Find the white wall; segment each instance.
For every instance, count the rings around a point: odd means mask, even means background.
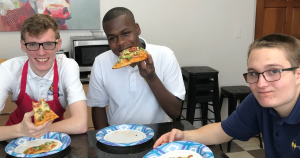
[[[219,71],[219,86],[232,85],[247,85],[242,78],[242,73],[246,71],[247,48],[254,38],[255,6],[256,0],[205,0],[100,0],[100,16],[102,21],[103,16],[109,9],[119,6],[127,7],[134,13],[136,21],[140,25],[142,32],[141,37],[145,38],[148,43],[169,46],[174,52],[179,62],[180,66],[209,66]],[[0,32],[0,58],[10,58],[22,55],[27,55],[21,52],[19,41],[20,37],[20,32]],[[61,37],[63,41],[62,48],[70,50],[70,36],[91,36],[90,30],[78,31],[66,30],[68,31],[61,31]],[[235,28],[241,28],[241,38],[235,38]],[[227,117],[227,105],[223,104],[222,118]]]

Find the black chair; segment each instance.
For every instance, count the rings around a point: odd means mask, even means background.
[[[230,116],[233,111],[236,110],[238,99],[240,102],[241,103],[251,92],[250,88],[247,86],[242,85],[240,86],[222,86],[221,89],[220,103],[220,107],[222,107],[223,100],[224,98],[228,98],[228,116]],[[259,133],[257,136],[260,142],[260,148],[263,148],[261,136]],[[230,152],[231,144],[232,140],[231,139],[228,143],[227,148],[227,152]]]
[[[218,71],[206,66],[193,66],[191,67],[182,67],[183,78],[187,92],[186,99],[187,103],[186,114],[186,120],[193,124],[194,121],[203,121],[203,125],[206,125],[208,120],[215,120],[215,122],[220,122],[221,120],[219,102],[219,94],[218,75]],[[201,104],[201,109],[202,116],[199,118],[194,118],[196,106],[197,102]],[[208,105],[212,105],[215,118],[208,119],[207,116],[208,109]]]
[[[181,115],[175,120],[179,120],[182,118],[188,120],[192,125],[196,121],[202,121],[203,126],[207,124],[207,121],[215,120],[216,123],[221,121],[220,109],[219,104],[219,94],[218,75],[218,71],[207,66],[191,66],[189,67],[182,67],[182,73],[185,86],[187,91],[186,96],[187,107],[186,108],[186,119]],[[196,108],[201,108],[201,117],[194,118]],[[208,111],[214,112],[214,118],[208,118]],[[213,107],[213,111],[208,108],[208,105],[211,105]],[[202,106],[196,107],[197,102]],[[220,148],[222,151],[222,147],[220,144]],[[183,103],[182,105],[181,114],[183,107]]]
[[[195,109],[194,112],[197,109],[202,109],[201,112],[201,116],[203,117],[197,117],[199,118],[193,117],[195,118],[191,121],[202,121],[203,125],[206,125],[209,120],[212,124],[212,120],[216,119],[214,118],[207,118],[208,113],[207,112],[209,111],[213,113],[215,112],[211,110],[208,107],[208,105],[213,105],[211,102],[213,101],[213,97],[212,92],[214,86],[213,85],[212,81],[206,80],[197,80],[197,85],[200,91],[198,92],[196,92],[196,97],[195,101],[197,104],[198,102],[200,106],[195,105]],[[183,109],[187,109],[187,107],[184,107],[184,102],[183,100],[182,105],[181,111],[180,113],[181,115],[176,119],[174,119],[178,121],[181,120],[186,120],[186,116],[185,118],[182,114]],[[188,84],[185,80],[184,82],[186,86],[186,88]],[[204,88],[207,91],[203,91]],[[187,95],[184,97],[187,98]],[[185,78],[184,75],[183,78]],[[202,87],[202,92],[201,90]],[[187,89],[185,90],[188,91]]]

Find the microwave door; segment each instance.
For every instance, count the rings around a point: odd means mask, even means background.
[[[86,46],[99,45],[108,45],[108,41],[106,40],[88,40],[86,41],[74,41],[74,47],[82,46]]]
[[[110,50],[110,48],[108,44],[104,44],[105,42],[100,43],[102,44],[92,45],[84,45],[76,46],[75,48],[74,59],[78,64],[81,72],[82,71],[91,71],[92,66],[96,57],[102,53],[106,52],[106,51]]]

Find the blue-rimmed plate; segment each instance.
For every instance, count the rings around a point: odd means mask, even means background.
[[[192,155],[194,156],[190,158],[214,158],[214,156],[211,150],[206,146],[202,144],[196,142],[190,141],[173,141],[175,142],[168,143],[161,145],[147,153],[144,157],[145,158],[161,158],[180,157],[189,157],[187,156]]]
[[[68,134],[53,132],[49,132],[43,136],[39,138],[23,137],[18,138],[12,141],[8,144],[6,145],[5,150],[7,153],[7,154],[18,157],[40,157],[54,154],[63,150],[70,144],[71,140]],[[35,154],[23,154],[24,151],[29,148],[33,146],[37,146],[43,144],[48,141],[54,141],[58,143],[57,147],[50,151],[45,153]]]
[[[154,131],[150,128],[146,126],[135,124],[120,124],[118,125],[110,126],[105,128],[98,131],[96,135],[96,139],[100,142],[107,145],[114,146],[132,146],[144,143],[151,139],[154,135]]]

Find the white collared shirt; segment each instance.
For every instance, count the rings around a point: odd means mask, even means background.
[[[81,83],[79,77],[79,67],[77,63],[72,59],[67,58],[62,54],[60,55],[56,55],[56,59],[58,68],[59,80],[58,86],[59,90],[59,100],[61,104],[64,108],[73,103],[82,100],[87,100]],[[27,56],[23,56],[10,59],[0,64],[0,112],[2,111],[5,105],[6,100],[11,93],[12,95],[12,102],[15,102],[18,98],[20,92],[20,88],[22,71],[24,65],[28,58]],[[32,70],[29,63],[26,87],[26,93],[33,99],[38,101],[40,97],[47,101],[53,100],[53,93],[52,86],[54,73],[53,66],[49,71],[44,77],[40,77],[35,74]]]
[[[104,107],[108,104],[107,116],[109,125],[112,125],[124,123],[147,124],[165,122],[170,122],[169,118],[160,106],[146,81],[144,79],[140,74],[137,66],[134,67],[128,66],[118,69],[112,69],[118,58],[111,50],[106,52],[105,52],[96,57],[93,67],[91,75],[87,97],[87,105],[91,107]],[[154,63],[156,74],[168,91],[169,91],[175,96],[183,100],[185,96],[185,90],[180,67],[172,50],[166,47],[148,44],[144,39],[140,38],[141,43],[145,43],[146,49],[152,56]]]

